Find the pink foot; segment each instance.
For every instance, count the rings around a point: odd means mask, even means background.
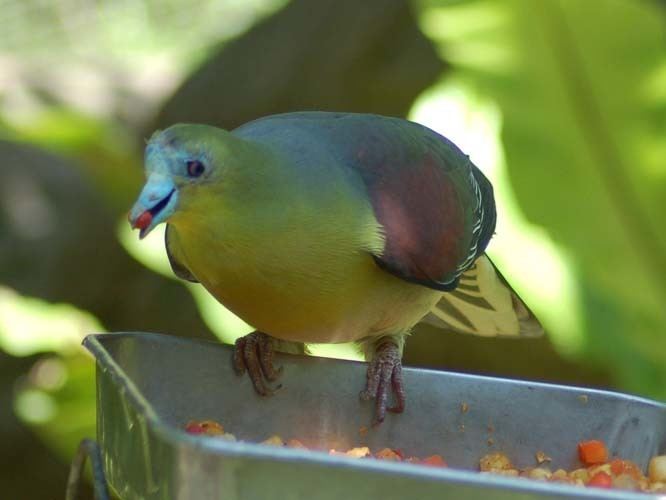
[[[396,413],[403,413],[405,406],[405,394],[402,376],[402,368],[399,349],[394,343],[388,341],[378,345],[374,359],[370,362],[367,372],[366,388],[360,393],[360,397],[365,400],[375,399],[375,417],[372,425],[377,425],[384,421],[387,410]],[[387,408],[388,397],[391,390],[395,394],[396,402],[395,406]]]
[[[275,369],[272,362],[274,351],[271,337],[261,332],[254,332],[236,340],[233,357],[233,363],[235,371],[239,375],[243,375],[247,370],[257,393],[263,396],[271,396],[275,391],[269,387],[265,381],[275,381],[280,375],[282,371],[282,367]]]

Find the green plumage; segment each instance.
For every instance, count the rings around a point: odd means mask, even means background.
[[[495,208],[491,184],[458,148],[439,134],[412,122],[382,116],[316,112],[279,115],[257,120],[230,132],[202,125],[176,125],[153,135],[146,149],[147,183],[131,214],[131,221],[144,235],[160,222],[168,222],[166,246],[174,272],[182,278],[199,282],[220,302],[258,330],[285,341],[308,343],[362,342],[370,356],[385,339],[391,339],[401,350],[404,336],[422,318],[449,330],[486,335],[534,335],[542,333],[539,323],[483,254],[495,227]]]

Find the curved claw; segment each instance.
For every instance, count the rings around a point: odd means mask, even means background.
[[[243,375],[247,370],[256,392],[263,396],[269,396],[273,394],[275,390],[270,388],[265,381],[275,381],[280,375],[282,371],[282,367],[276,370],[272,362],[274,351],[271,337],[261,332],[254,332],[236,340],[233,356],[233,365],[235,370],[238,375]]]
[[[387,410],[396,413],[404,412],[406,398],[403,384],[401,359],[398,347],[393,342],[386,342],[378,345],[375,357],[369,364],[365,389],[360,393],[360,397],[365,400],[375,399],[375,416],[372,425],[377,425],[384,421]],[[395,394],[396,405],[391,407],[387,407],[388,398],[390,390]]]

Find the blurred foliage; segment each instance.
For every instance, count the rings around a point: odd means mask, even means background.
[[[364,111],[400,116],[407,114],[415,97],[438,78],[444,66],[431,43],[419,30],[409,4],[403,0],[367,0],[360,2],[345,0],[317,0],[315,9],[311,0],[293,0],[287,7],[261,23],[246,34],[224,46],[184,82],[172,98],[166,102],[151,130],[182,121],[206,123],[230,129],[263,115],[298,110]]]
[[[501,216],[491,254],[547,325],[550,337],[525,343],[451,335],[419,328],[406,345],[407,363],[502,375],[620,388],[666,400],[666,238],[661,221],[666,205],[666,2],[635,0],[356,0],[125,0],[113,2],[10,0],[1,3],[0,64],[0,293],[0,435],[8,454],[36,468],[7,464],[0,486],[12,498],[50,498],[64,483],[66,464],[79,438],[94,433],[94,363],[74,344],[90,329],[163,331],[180,335],[230,340],[248,328],[194,286],[187,288],[166,272],[159,234],[139,245],[128,233],[124,217],[140,187],[143,140],[153,129],[179,121],[201,121],[230,128],[261,115],[298,109],[329,109],[411,116],[453,138],[494,181]],[[342,355],[337,347],[326,354]]]
[[[528,0],[492,1],[430,2],[423,17],[424,30],[438,40],[445,55],[465,82],[497,103],[503,116],[502,135],[508,170],[517,200],[529,220],[546,228],[553,240],[571,255],[585,307],[587,353],[612,366],[618,384],[637,392],[666,398],[666,278],[666,244],[662,216],[666,211],[666,66],[664,10],[656,2],[548,0],[536,3]]]

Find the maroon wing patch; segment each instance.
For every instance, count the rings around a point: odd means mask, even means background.
[[[375,167],[373,176],[365,178],[372,204],[378,220],[384,227],[386,239],[384,252],[376,258],[377,263],[383,268],[406,280],[441,290],[451,290],[457,285],[458,267],[464,261],[469,249],[469,237],[466,233],[464,205],[452,176],[448,174],[431,154],[425,154],[419,163],[409,167],[381,169],[381,174]]]

